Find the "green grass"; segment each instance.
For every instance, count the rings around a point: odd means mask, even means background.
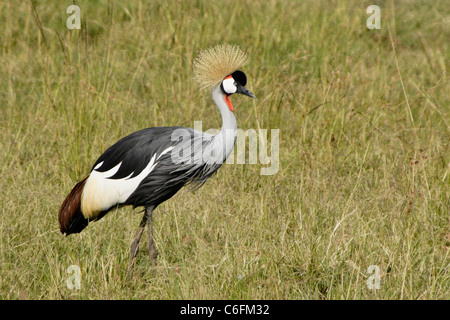
[[[143,1],[84,1],[75,1],[81,7],[82,30],[68,30],[66,9],[73,1],[1,1],[0,6],[0,153],[0,299],[450,299],[449,251],[450,247],[450,120],[448,79],[450,26],[448,5],[443,1],[381,1],[381,30],[366,29],[366,7],[375,3],[355,1]],[[244,69],[248,77],[248,87],[259,99],[255,101],[242,97],[232,97],[240,129],[280,129],[280,171],[272,176],[259,175],[262,164],[226,165],[198,191],[183,190],[158,208],[154,217],[155,238],[160,255],[153,270],[144,249],[139,253],[133,278],[127,281],[128,251],[141,217],[138,210],[123,208],[92,224],[80,234],[62,237],[56,217],[61,203],[76,182],[86,176],[98,156],[119,138],[144,127],[180,125],[193,127],[194,120],[203,120],[203,128],[220,128],[221,120],[208,92],[199,91],[192,79],[192,60],[200,49],[223,41],[237,44],[249,53],[251,61]],[[80,291],[67,289],[68,266],[79,265],[82,275]],[[381,275],[380,290],[372,290],[367,287],[369,265],[379,265]]]

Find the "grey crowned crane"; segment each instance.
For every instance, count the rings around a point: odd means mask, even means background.
[[[237,125],[230,99],[231,94],[238,93],[256,98],[246,87],[246,75],[238,69],[247,64],[247,55],[236,46],[227,44],[222,44],[202,51],[194,62],[194,78],[202,88],[212,89],[212,97],[222,116],[222,129],[216,136],[186,127],[156,127],[139,130],[123,138],[107,149],[94,164],[88,176],[76,184],[63,202],[59,211],[59,223],[61,233],[68,235],[81,232],[89,223],[100,219],[112,210],[123,206],[144,207],[144,215],[130,249],[130,273],[133,268],[135,258],[139,249],[139,242],[147,224],[149,236],[148,251],[151,262],[155,265],[158,252],[153,241],[152,213],[157,206],[172,197],[186,184],[191,184],[195,187],[200,187],[219,169],[233,149],[237,134]]]

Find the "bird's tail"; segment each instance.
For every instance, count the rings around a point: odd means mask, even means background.
[[[81,198],[86,180],[90,176],[88,176],[76,184],[72,190],[68,195],[62,204],[59,213],[59,219],[60,229],[61,233],[68,235],[74,233],[79,233],[88,225],[89,221],[83,215],[81,209]]]

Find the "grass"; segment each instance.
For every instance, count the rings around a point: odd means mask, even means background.
[[[75,1],[81,9],[81,30],[69,30],[66,26],[68,1],[3,1],[0,5],[0,148],[3,160],[0,165],[0,299],[449,299],[450,197],[450,133],[449,86],[446,73],[449,61],[449,10],[444,1],[381,1],[381,30],[369,30],[366,26],[368,2],[350,1],[136,1],[85,1]],[[156,242],[160,254],[157,267],[153,270],[144,249],[138,255],[133,279],[127,280],[128,250],[142,215],[125,207],[88,226],[82,233],[65,238],[59,232],[57,214],[60,204],[76,182],[86,176],[98,156],[119,138],[144,127],[178,125],[191,126],[202,119],[204,128],[220,128],[221,120],[209,94],[198,90],[192,79],[192,60],[200,49],[219,42],[237,43],[250,54],[251,61],[245,68],[249,87],[259,99],[232,97],[240,129],[280,129],[279,173],[267,176],[259,175],[262,164],[226,165],[198,191],[183,190],[156,210],[154,223]],[[66,284],[69,265],[81,267],[81,289],[69,290]],[[380,290],[368,289],[371,264],[380,267]]]

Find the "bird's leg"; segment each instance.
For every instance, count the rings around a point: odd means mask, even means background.
[[[149,235],[148,246],[148,253],[152,264],[156,266],[156,261],[158,254],[158,252],[154,243],[152,217],[153,207],[151,207],[147,209],[148,215],[148,231]]]
[[[144,215],[140,224],[134,240],[131,245],[130,252],[130,264],[128,272],[130,276],[131,274],[134,266],[134,262],[136,257],[139,250],[139,243],[144,230],[147,223],[148,217],[148,212],[146,209]]]

